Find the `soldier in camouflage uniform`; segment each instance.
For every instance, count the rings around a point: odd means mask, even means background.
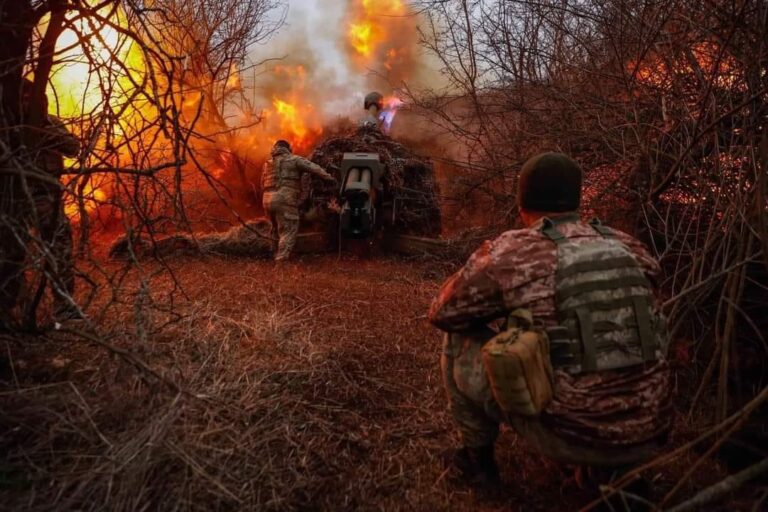
[[[319,166],[306,159],[292,154],[290,144],[283,140],[277,140],[271,152],[271,159],[265,163],[261,182],[263,194],[263,204],[265,211],[271,220],[273,236],[279,240],[275,254],[275,261],[283,261],[289,259],[295,245],[299,226],[299,212],[298,207],[300,202],[302,173],[310,173],[332,183],[336,179]]]
[[[54,313],[58,320],[62,320],[79,316],[77,308],[70,302],[75,290],[75,272],[73,256],[73,236],[71,223],[65,212],[62,188],[58,186],[41,186],[35,195],[35,207],[38,218],[40,235],[46,242],[50,243],[52,259],[49,265],[57,282],[53,282]],[[67,129],[61,120],[49,115],[47,120],[40,158],[44,170],[59,180],[64,172],[63,156],[76,157],[80,150],[80,143]]]
[[[518,200],[525,229],[508,231],[494,241],[486,242],[473,254],[464,267],[443,285],[429,312],[429,321],[447,333],[442,358],[443,375],[452,414],[461,434],[463,447],[452,455],[451,462],[472,484],[497,485],[500,481],[494,455],[494,444],[502,421],[507,422],[537,451],[558,461],[584,466],[613,467],[634,463],[650,457],[663,441],[670,425],[669,406],[669,374],[664,358],[657,353],[637,364],[614,370],[574,372],[555,364],[554,348],[551,356],[555,372],[554,397],[541,416],[534,417],[505,415],[494,400],[481,356],[482,346],[496,333],[487,326],[518,308],[527,308],[542,327],[553,328],[562,322],[556,295],[559,241],[568,241],[570,247],[586,247],[605,236],[614,240],[614,246],[625,249],[625,259],[640,275],[632,277],[651,283],[659,273],[659,265],[639,241],[623,233],[582,222],[577,213],[581,196],[581,171],[576,163],[563,154],[547,153],[533,158],[524,165],[520,175]],[[658,305],[649,283],[649,309],[657,311]],[[554,225],[557,236],[551,237],[544,232]],[[627,281],[626,290],[643,291]],[[667,332],[659,323],[657,331]]]
[[[35,234],[44,245],[46,271],[52,278],[54,313],[57,319],[62,320],[74,317],[79,314],[71,300],[75,287],[75,273],[72,246],[72,226],[64,211],[63,188],[58,182],[65,171],[63,157],[76,157],[80,150],[80,143],[67,129],[62,121],[48,112],[48,103],[46,99],[39,109],[45,114],[41,126],[35,129],[34,145],[30,148],[31,158],[42,173],[42,179],[32,174],[27,180],[29,196],[18,199],[25,203],[20,235],[6,242],[15,245],[12,249],[14,256],[2,262],[6,274],[0,286],[0,305],[6,314],[15,306],[23,280],[24,258],[29,248],[25,246]],[[33,83],[25,79],[22,83],[21,97],[22,107],[26,115],[30,111]],[[0,322],[10,320],[0,318]]]

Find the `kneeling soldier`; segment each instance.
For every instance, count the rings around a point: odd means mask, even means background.
[[[443,375],[452,415],[460,431],[464,446],[453,454],[452,463],[473,485],[497,485],[500,481],[493,450],[501,422],[508,422],[535,450],[555,460],[572,464],[607,468],[633,464],[651,457],[663,442],[671,423],[669,408],[669,371],[663,355],[667,342],[666,324],[658,310],[653,283],[660,267],[639,241],[628,235],[593,222],[582,222],[578,213],[581,197],[581,169],[568,156],[548,152],[527,161],[519,178],[518,201],[525,229],[509,231],[480,247],[461,270],[444,283],[430,310],[429,319],[446,333],[442,358]],[[541,372],[540,381],[551,388],[545,404],[531,415],[531,406],[515,409],[520,389],[503,389],[508,375],[494,375],[488,360],[489,339],[500,337],[487,324],[521,311],[533,322],[529,329],[541,333],[546,372]],[[498,400],[505,393],[513,395],[511,400]],[[532,377],[526,373],[519,382]]]

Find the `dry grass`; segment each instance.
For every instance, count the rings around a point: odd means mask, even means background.
[[[132,302],[167,304],[172,283],[167,273],[158,273],[150,282],[151,297],[143,297],[137,284],[107,318],[109,342],[130,350],[185,390],[178,394],[101,349],[59,334],[46,339],[4,340],[0,379],[0,508],[10,510],[476,510],[575,510],[593,497],[577,488],[559,467],[524,450],[511,434],[502,436],[500,458],[509,491],[497,502],[481,501],[446,476],[439,461],[441,450],[457,442],[446,411],[438,367],[440,335],[425,322],[426,307],[449,269],[424,262],[340,260],[326,255],[283,266],[243,259],[176,260],[172,263],[188,299],[177,293],[172,313],[146,309],[138,318]],[[668,475],[656,476],[660,494],[675,481]]]

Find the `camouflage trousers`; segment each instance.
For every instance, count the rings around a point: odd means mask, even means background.
[[[477,447],[493,445],[498,437],[500,424],[506,423],[536,451],[554,460],[569,464],[608,467],[624,466],[648,459],[655,454],[656,444],[650,444],[628,449],[605,449],[576,445],[561,438],[545,426],[539,419],[520,416],[507,416],[499,408],[492,393],[481,355],[482,345],[496,334],[488,328],[470,333],[445,335],[441,364],[445,388],[447,393],[451,412],[460,432],[464,446]]]
[[[74,293],[75,285],[75,272],[73,254],[73,233],[71,223],[65,212],[62,201],[59,197],[57,201],[46,202],[38,207],[38,213],[40,220],[40,234],[43,240],[50,243],[51,258],[48,259],[48,266],[55,279],[53,286],[54,305],[56,309],[69,307],[69,298]]]
[[[272,238],[277,240],[277,246],[275,252],[275,260],[280,261],[290,258],[292,252],[295,246],[298,233],[299,223],[299,213],[297,203],[294,199],[291,194],[280,191],[266,191],[263,197],[263,204],[265,211],[269,217],[272,225]]]

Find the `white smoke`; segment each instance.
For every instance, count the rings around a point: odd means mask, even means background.
[[[346,50],[343,46],[346,29],[344,24],[346,3],[332,0],[290,0],[284,24],[277,34],[264,44],[254,48],[249,57],[252,63],[264,62],[251,76],[244,76],[245,85],[254,89],[256,107],[270,108],[271,102],[269,95],[272,91],[263,89],[263,75],[277,64],[304,66],[307,72],[307,91],[308,99],[327,122],[342,116],[355,119],[363,114],[363,98],[368,92],[370,78],[367,72],[357,70],[349,61]]]

